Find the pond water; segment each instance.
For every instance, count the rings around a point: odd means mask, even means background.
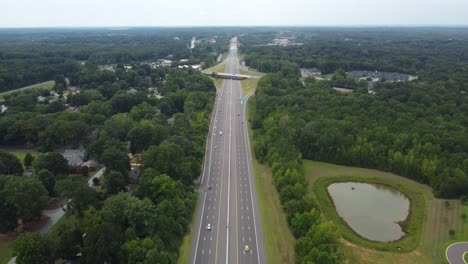
[[[403,237],[405,234],[398,222],[404,221],[408,217],[410,203],[406,196],[399,192],[383,185],[375,184],[352,182],[343,182],[339,183],[334,183],[328,186],[328,191],[334,203],[337,212],[352,229],[358,234],[370,240],[385,242],[395,241]]]

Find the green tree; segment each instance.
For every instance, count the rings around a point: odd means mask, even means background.
[[[42,182],[43,186],[45,187],[48,192],[49,196],[53,197],[55,194],[55,189],[54,191],[55,185],[55,179],[53,174],[49,171],[45,169],[41,169],[37,175],[38,179]]]
[[[128,134],[128,138],[130,142],[130,149],[132,153],[139,153],[144,150],[147,149],[152,139],[153,131],[151,127],[147,125],[142,125],[144,126],[137,126],[130,130]]]
[[[10,174],[21,175],[23,171],[23,169],[22,165],[20,161],[17,157],[10,153],[2,151],[0,151],[0,174]]]
[[[90,206],[94,205],[96,201],[96,195],[95,191],[88,186],[81,176],[70,176],[65,179],[57,181],[55,190],[58,195],[68,201],[67,208],[67,212],[72,212],[76,211],[79,215]]]
[[[103,263],[119,263],[119,254],[115,254],[119,252],[124,238],[120,227],[110,223],[104,222],[106,223],[95,223],[86,233],[84,240],[81,261],[86,264]]]
[[[452,237],[454,237],[456,233],[454,229],[450,229],[449,231],[449,235]]]
[[[15,206],[7,201],[5,199],[2,195],[0,198],[0,233],[5,233],[11,231],[12,231],[16,228],[17,222],[17,210]]]
[[[61,153],[55,152],[50,152],[40,155],[34,160],[33,165],[35,169],[35,170],[40,171],[40,170],[45,169],[51,172],[55,175],[64,175],[68,174],[68,163]]]
[[[103,186],[107,193],[112,195],[126,190],[126,178],[121,172],[110,170],[112,171],[110,171],[104,175],[104,182]]]
[[[18,218],[27,221],[41,216],[42,210],[46,207],[48,199],[47,195],[47,191],[39,180],[35,178],[9,177],[6,181],[3,188],[0,193],[0,196],[4,197],[5,201],[12,205],[14,205],[17,211]]]
[[[21,235],[14,241],[13,248],[13,254],[16,255],[16,263],[21,264],[34,264],[53,263],[53,251],[47,238],[38,233],[26,233]]]
[[[29,168],[32,164],[33,160],[34,162],[34,157],[30,154],[32,153],[27,152],[23,160],[23,165],[27,168]]]
[[[61,225],[59,225],[55,233],[57,237],[56,240],[55,253],[57,257],[64,259],[72,259],[76,257],[79,252],[80,254],[82,243],[83,245],[82,233],[78,222],[74,218],[70,217]]]
[[[127,175],[129,170],[130,170],[130,163],[129,158],[126,152],[114,146],[108,148],[104,150],[100,160],[107,168],[108,171],[112,170],[117,171],[124,175]]]

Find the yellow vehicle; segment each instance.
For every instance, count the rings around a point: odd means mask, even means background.
[[[245,245],[244,249],[246,252],[250,251],[249,245]]]

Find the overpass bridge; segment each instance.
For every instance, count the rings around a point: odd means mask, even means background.
[[[215,73],[218,78],[227,79],[240,80],[252,78],[250,75],[237,74],[225,73]],[[214,74],[211,72],[205,72],[206,75],[212,76]]]

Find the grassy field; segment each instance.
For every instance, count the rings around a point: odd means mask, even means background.
[[[50,90],[54,87],[55,83],[54,81],[49,81],[41,83],[32,85],[17,89],[1,93],[0,94],[0,99],[3,99],[3,96],[16,92],[28,89],[33,89],[31,88],[38,89],[45,89]]]
[[[311,193],[316,194],[314,191],[320,183],[326,182],[326,178],[338,178],[345,179],[356,178],[360,180],[383,182],[396,187],[409,195],[415,196],[419,196],[424,199],[423,215],[415,217],[421,217],[417,222],[421,223],[421,237],[416,244],[414,249],[409,252],[404,253],[374,250],[364,246],[359,243],[352,242],[342,239],[344,245],[343,250],[346,259],[346,263],[361,263],[365,264],[369,263],[409,263],[421,264],[426,263],[446,263],[444,251],[447,245],[453,242],[463,240],[468,238],[468,224],[463,222],[460,216],[463,210],[468,211],[467,206],[462,206],[458,200],[451,200],[448,208],[445,200],[434,198],[431,189],[427,186],[393,174],[374,170],[359,168],[342,166],[319,162],[309,161],[304,161],[305,174],[309,184],[308,189]],[[456,232],[456,237],[451,239],[448,234],[448,230],[453,228]],[[325,217],[333,220],[333,212],[331,217],[325,209]],[[320,199],[319,195],[315,195],[321,205],[325,202]]]
[[[22,162],[23,162],[25,155],[29,152],[35,159],[39,154],[40,153],[35,150],[20,150],[8,149],[6,151],[14,155]]]
[[[288,263],[294,263],[294,248],[295,240],[289,228],[286,218],[286,216],[280,203],[279,196],[273,183],[271,170],[267,165],[261,164],[255,159],[252,142],[253,142],[253,131],[249,129],[249,136],[251,144],[251,150],[253,161],[253,169],[255,180],[259,211],[262,225],[262,230],[266,253],[267,263],[279,264]],[[248,108],[251,106],[248,103]]]
[[[12,251],[12,246],[14,239],[0,236],[0,264],[6,264],[11,259]]]

